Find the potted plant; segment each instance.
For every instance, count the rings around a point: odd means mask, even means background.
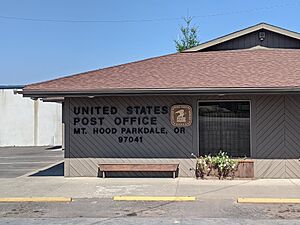
[[[243,159],[243,160],[234,159],[228,156],[226,152],[221,151],[215,156],[208,155],[197,157],[193,154],[192,154],[196,159],[196,167],[195,172],[196,178],[204,179],[205,177],[214,176],[220,179],[225,179],[231,177],[233,180],[235,176],[242,178],[254,178],[254,165],[253,160],[247,160]]]

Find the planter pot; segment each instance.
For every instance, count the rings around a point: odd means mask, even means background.
[[[254,178],[254,160],[240,160],[238,166],[238,168],[235,175],[239,178]]]
[[[254,177],[254,160],[250,160],[248,159],[246,160],[242,160],[236,159],[239,163],[237,168],[232,175],[232,173],[230,173],[227,178],[228,179],[240,178],[253,179]],[[210,172],[205,174],[204,179],[218,179],[218,173],[217,169],[212,168]]]

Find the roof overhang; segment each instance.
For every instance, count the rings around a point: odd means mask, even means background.
[[[25,85],[0,85],[0,89],[21,89],[25,87]]]
[[[294,38],[300,40],[300,34],[296,32],[290,31],[279,27],[264,23],[259,23],[261,24],[258,24],[242,30],[226,35],[201,44],[192,48],[188,49],[182,52],[195,52],[200,51],[205,49],[219,44],[228,41],[242,36],[259,30],[264,29],[277,33]]]
[[[44,102],[49,102],[60,103],[64,102],[64,97],[45,97],[40,99]]]
[[[128,95],[176,95],[180,94],[191,95],[197,95],[201,94],[212,95],[235,94],[279,94],[300,93],[300,87],[284,87],[280,88],[177,88],[167,89],[163,88],[143,89],[109,89],[97,90],[63,91],[51,91],[29,90],[25,90],[17,92],[25,97],[38,98],[53,99],[60,100],[64,97],[89,97],[91,98],[99,96],[105,96]]]

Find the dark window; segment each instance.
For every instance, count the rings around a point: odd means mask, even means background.
[[[200,155],[217,154],[221,150],[226,152],[233,157],[239,157],[250,156],[250,103],[247,101],[228,101],[220,102],[199,102],[199,137]]]

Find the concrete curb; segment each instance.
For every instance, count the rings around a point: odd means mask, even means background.
[[[72,198],[66,197],[14,197],[12,198],[0,198],[0,202],[2,203],[25,202],[71,202],[72,200]]]
[[[238,198],[237,201],[239,203],[246,203],[263,204],[288,204],[286,203],[293,204],[300,204],[300,199],[298,198]]]
[[[196,199],[196,197],[185,196],[181,197],[163,196],[159,197],[155,196],[114,196],[113,199],[115,201],[195,201]]]

